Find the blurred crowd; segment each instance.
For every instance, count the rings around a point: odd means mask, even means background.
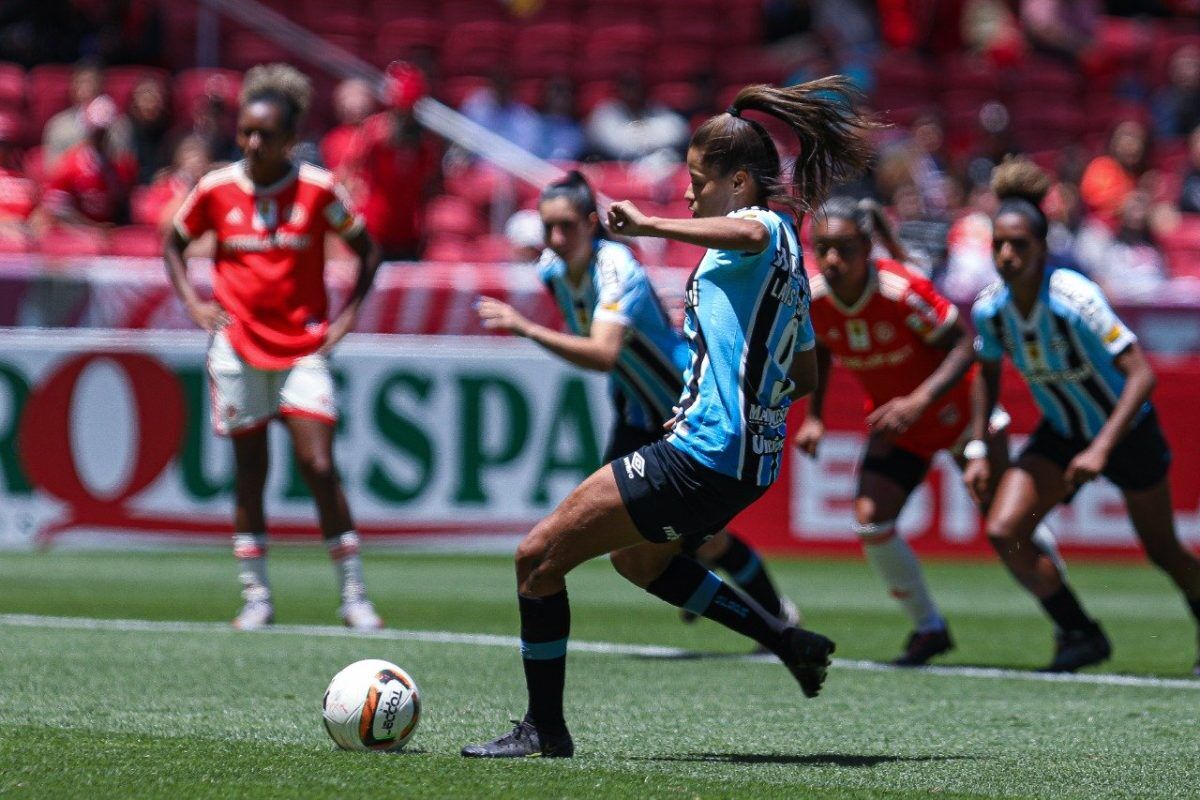
[[[763,0],[752,12],[761,16],[760,52],[775,71],[768,79],[795,82],[834,72],[850,74],[890,127],[880,133],[874,171],[840,193],[878,198],[890,211],[910,255],[956,299],[967,299],[992,278],[989,217],[996,203],[987,185],[991,168],[1009,154],[1026,153],[1058,176],[1047,206],[1054,260],[1088,272],[1116,299],[1153,299],[1170,280],[1200,276],[1200,0],[1104,3],[1094,0]],[[436,59],[415,46],[379,92],[363,80],[328,85],[297,154],[337,173],[390,258],[501,261],[535,249],[539,232],[528,210],[536,192],[422,129],[414,117],[415,101],[429,94],[458,108],[467,118],[538,156],[557,162],[590,164],[601,193],[635,198],[664,213],[677,213],[685,177],[680,164],[691,128],[728,104],[730,87],[702,68],[685,81],[654,82],[654,65],[616,72],[614,80],[584,84],[556,71],[531,81],[500,61],[469,81],[443,76]],[[152,255],[175,209],[205,171],[238,157],[234,137],[238,72],[219,69],[172,72],[165,69],[162,9],[155,0],[45,0],[4,4],[0,16],[0,182],[0,250]],[[32,77],[48,62],[72,61],[65,107],[41,123],[2,102],[9,82],[34,95]],[[648,260],[685,266],[694,253],[682,249],[648,254]]]

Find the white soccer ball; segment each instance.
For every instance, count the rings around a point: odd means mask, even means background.
[[[323,721],[328,734],[341,749],[360,751],[389,751],[401,749],[416,729],[420,716],[420,700],[418,687],[410,676],[397,665],[380,659],[367,659],[350,664],[333,677],[323,698]]]

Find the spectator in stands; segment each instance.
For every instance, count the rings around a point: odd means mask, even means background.
[[[1183,181],[1179,203],[1180,210],[1189,213],[1200,213],[1200,125],[1191,132],[1189,139],[1189,166]]]
[[[1020,4],[1020,18],[1028,41],[1039,52],[1076,63],[1084,61],[1096,40],[1096,34],[1104,8],[1100,0],[1023,0]]]
[[[1165,138],[1174,138],[1186,136],[1200,124],[1200,47],[1193,45],[1184,45],[1172,55],[1168,67],[1168,82],[1155,94],[1152,104],[1156,133]]]
[[[177,131],[174,138],[175,149],[182,139],[190,135],[196,135],[205,140],[209,152],[215,161],[235,161],[241,159],[241,152],[237,149],[234,134],[236,123],[233,111],[221,93],[219,86],[210,84],[203,95],[197,97],[191,110],[190,122]]]
[[[523,209],[510,216],[504,227],[504,234],[512,248],[511,262],[519,264],[528,264],[537,262],[546,246],[545,241],[545,229],[539,212],[532,209]]]
[[[1077,247],[1078,238],[1084,221],[1084,209],[1077,185],[1067,180],[1060,180],[1052,186],[1043,203],[1043,209],[1048,221],[1047,244],[1047,263],[1055,267],[1065,267],[1086,272],[1087,268],[1080,265],[1078,260]]]
[[[84,37],[83,46],[86,52],[90,52],[107,64],[162,64],[163,48],[166,40],[161,9],[155,0],[108,0],[98,4],[91,4],[96,13],[88,20],[89,31]]]
[[[120,117],[116,104],[105,94],[89,102],[84,111],[85,139],[65,152],[52,172],[42,203],[48,222],[56,221],[80,225],[106,225],[123,223],[127,219],[129,193],[137,174],[137,164],[128,150],[114,158],[110,141],[114,127]]]
[[[341,168],[356,136],[359,136],[364,123],[376,110],[376,106],[373,89],[366,80],[354,78],[346,80],[339,84],[334,93],[333,102],[338,125],[328,132],[321,141],[320,150],[322,161],[325,167],[341,177]]]
[[[26,242],[28,237],[26,221],[38,203],[38,186],[22,174],[18,145],[21,135],[21,126],[19,118],[12,114],[0,114],[0,240],[7,242]]]
[[[151,77],[143,80],[136,85],[132,93],[128,113],[132,135],[132,150],[138,165],[138,184],[149,184],[156,174],[170,163],[170,146],[168,140],[171,122],[167,103],[166,90],[160,79]]]
[[[102,72],[95,64],[83,62],[76,66],[71,81],[70,91],[72,106],[49,119],[43,131],[43,158],[46,171],[52,173],[58,161],[69,149],[82,142],[88,135],[88,129],[84,119],[84,110],[102,94]],[[128,120],[119,114],[111,125],[106,141],[107,155],[114,160],[122,159],[131,149],[131,134]]]
[[[1006,106],[1000,102],[992,101],[986,103],[980,108],[978,116],[979,128],[975,151],[970,158],[966,170],[966,176],[971,186],[984,186],[989,183],[992,170],[1002,162],[1006,156],[1019,154],[1020,150],[1016,143],[1011,122],[1011,116]]]
[[[919,192],[923,211],[926,216],[944,217],[949,207],[946,176],[948,163],[944,150],[945,139],[944,130],[939,119],[930,112],[919,116],[913,123],[910,147],[910,172],[912,180]]]
[[[1088,164],[1081,181],[1081,194],[1086,210],[1114,231],[1118,228],[1122,209],[1128,196],[1137,188],[1138,180],[1145,171],[1149,145],[1147,128],[1137,120],[1127,120],[1117,125],[1112,134],[1106,154],[1097,157]]]
[[[587,120],[586,129],[591,149],[604,159],[631,161],[651,156],[664,157],[674,160],[680,159],[689,137],[688,123],[682,116],[660,104],[649,104],[641,76],[635,72],[626,72],[618,79],[618,98],[599,103]]]
[[[146,191],[145,204],[148,209],[153,209],[152,222],[165,232],[171,224],[178,209],[202,176],[214,168],[206,140],[198,135],[190,135],[183,138],[176,147],[171,168],[162,171]]]
[[[497,69],[492,72],[489,86],[476,90],[466,97],[460,109],[463,114],[486,129],[496,133],[527,151],[536,152],[542,149],[542,122],[537,112],[514,96],[511,76],[505,70]]]
[[[1079,263],[1093,280],[1099,283],[1109,297],[1115,299],[1131,299],[1152,297],[1167,278],[1166,264],[1154,240],[1150,224],[1152,201],[1148,194],[1135,190],[1128,195],[1122,204],[1119,229],[1114,233],[1097,221],[1088,222],[1081,231],[1076,243],[1076,253]]]
[[[419,257],[422,243],[423,205],[434,193],[439,177],[440,152],[436,142],[423,133],[412,113],[416,102],[427,94],[428,88],[423,73],[405,62],[392,62],[387,71],[387,110],[371,117],[364,124],[360,136],[355,138],[343,167],[361,187],[361,195],[357,201],[368,231],[381,248],[387,260],[412,260]]]
[[[569,78],[556,76],[547,80],[544,89],[541,121],[542,125],[541,142],[535,151],[540,157],[551,160],[578,161],[584,153],[586,142],[582,127],[576,119],[574,109],[575,103],[574,90]]]

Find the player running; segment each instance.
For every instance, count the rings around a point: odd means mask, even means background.
[[[871,124],[850,110],[849,83],[837,76],[787,88],[754,85],[741,90],[727,111],[706,120],[692,136],[686,161],[692,181],[685,194],[694,219],[647,217],[628,201],[615,202],[608,211],[609,228],[622,235],[670,238],[709,248],[688,283],[684,330],[692,355],[670,434],[594,472],[524,538],[516,553],[522,654],[529,700],[526,716],[509,732],[492,741],[463,748],[464,757],[571,757],[575,749],[563,717],[563,692],[570,616],[565,577],[578,564],[608,552],[621,575],[672,605],[684,607],[748,636],[780,657],[809,697],[819,693],[834,644],[824,636],[784,624],[760,605],[682,553],[685,545],[704,541],[765,492],[778,475],[786,440],[785,418],[790,401],[811,391],[816,379],[807,279],[792,224],[765,206],[772,200],[800,212],[821,202],[830,184],[862,170],[870,155],[864,132]],[[780,156],[764,126],[741,115],[750,109],[778,118],[792,129],[804,149],[789,180],[781,180]]]
[[[565,318],[569,332],[563,333],[531,322],[509,305],[489,296],[481,298],[477,310],[485,327],[524,336],[560,358],[586,369],[610,373],[610,393],[616,418],[602,463],[609,463],[665,436],[663,422],[671,418],[684,386],[682,375],[688,360],[687,342],[672,328],[667,315],[641,264],[628,247],[604,237],[593,191],[580,173],[575,171],[544,189],[538,202],[548,247],[538,263],[540,276]],[[759,555],[738,536],[723,530],[701,545],[695,554],[704,563],[718,566],[769,613],[789,624],[798,624],[799,614],[792,602],[778,594]]]
[[[354,324],[358,308],[370,286],[379,263],[378,250],[348,206],[331,174],[310,164],[293,161],[288,155],[312,94],[308,78],[286,64],[251,68],[242,89],[237,138],[245,160],[205,175],[181,207],[164,251],[168,275],[193,321],[211,334],[208,356],[214,426],[218,434],[232,438],[236,462],[235,545],[245,605],[232,623],[239,629],[256,629],[273,623],[274,611],[266,570],[267,532],[262,500],[268,467],[267,423],[280,417],[289,431],[299,468],[313,494],[324,538],[341,585],[341,617],[347,626],[364,631],[383,626],[366,594],[358,541],[333,459],[332,446],[337,413],[327,355]],[[324,246],[327,231],[341,235],[358,258],[358,277],[346,306],[331,323],[327,317]],[[203,302],[187,280],[184,250],[190,241],[211,230],[217,234],[213,280],[215,302]]]
[[[891,254],[902,260],[903,251],[877,203],[835,197],[815,216],[813,243],[819,272],[812,277],[812,320],[817,341],[816,356],[819,379],[794,444],[802,452],[814,458],[825,432],[822,416],[832,356],[854,373],[867,393],[867,424],[871,430],[861,463],[854,506],[855,526],[867,559],[899,603],[914,627],[901,654],[891,663],[901,666],[919,666],[954,647],[947,625],[931,595],[914,551],[896,529],[896,522],[906,502],[925,477],[938,450],[951,450],[961,467],[965,463],[962,448],[970,416],[970,379],[964,379],[974,362],[972,343],[953,304],[940,295],[929,279],[896,261],[871,258],[874,234]],[[1000,411],[994,418],[987,448],[996,475],[1008,466],[1007,415]],[[1057,558],[1050,531],[1042,529],[1035,542]],[[985,447],[972,442],[973,451]]]
[[[1103,474],[1121,490],[1134,528],[1152,562],[1166,572],[1184,594],[1193,615],[1200,621],[1200,562],[1180,544],[1176,534],[1167,474],[1171,455],[1150,399],[1156,377],[1133,333],[1116,317],[1097,285],[1073,270],[1046,268],[1048,221],[1039,206],[1051,183],[1047,175],[1028,159],[1009,159],[994,171],[991,185],[1001,202],[993,227],[993,256],[1002,280],[980,293],[973,310],[983,380],[972,420],[974,435],[980,439],[1000,391],[1001,357],[1007,355],[1025,379],[1044,417],[1014,465],[1002,473],[987,519],[987,533],[1015,578],[1037,598],[1056,627],[1056,653],[1045,671],[1068,672],[1103,661],[1111,655],[1111,644],[1097,622],[1088,616],[1057,566],[1028,543],[1035,524],[1060,503],[1069,501],[1081,485]],[[978,499],[987,499],[994,482],[992,463],[981,455],[971,459],[964,478]]]

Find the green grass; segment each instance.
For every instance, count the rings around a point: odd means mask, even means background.
[[[567,712],[579,753],[573,761],[481,762],[459,758],[461,744],[492,737],[524,708],[520,661],[510,648],[334,636],[236,634],[222,630],[158,631],[76,630],[0,625],[0,796],[5,797],[502,797],[754,797],[1196,797],[1200,792],[1200,691],[834,669],[821,697],[807,702],[778,664],[717,657],[746,651],[745,642],[708,622],[683,627],[672,610],[622,581],[598,561],[571,578],[574,639],[679,646],[711,656],[680,661],[577,652],[570,657]],[[231,559],[226,553],[192,551],[179,553],[61,553],[0,555],[0,613],[224,622],[238,608]],[[517,629],[511,562],[501,557],[368,554],[368,580],[378,606],[393,627],[513,635]],[[1103,620],[1116,645],[1112,671],[1172,677],[1188,675],[1195,656],[1195,636],[1179,598],[1160,575],[1142,566],[1078,565],[1071,576],[1091,612]],[[1037,609],[994,564],[930,564],[927,572],[960,646],[940,663],[1033,668],[1050,656],[1050,632]],[[319,701],[328,678],[350,660],[384,657],[408,668],[423,688],[425,714],[408,752],[392,756],[336,752],[320,726]],[[904,621],[863,563],[855,561],[776,561],[771,564],[783,588],[800,603],[810,626],[838,640],[840,658],[884,660],[894,656],[905,633]],[[334,624],[336,603],[331,566],[316,550],[276,548],[271,563],[279,623]]]

